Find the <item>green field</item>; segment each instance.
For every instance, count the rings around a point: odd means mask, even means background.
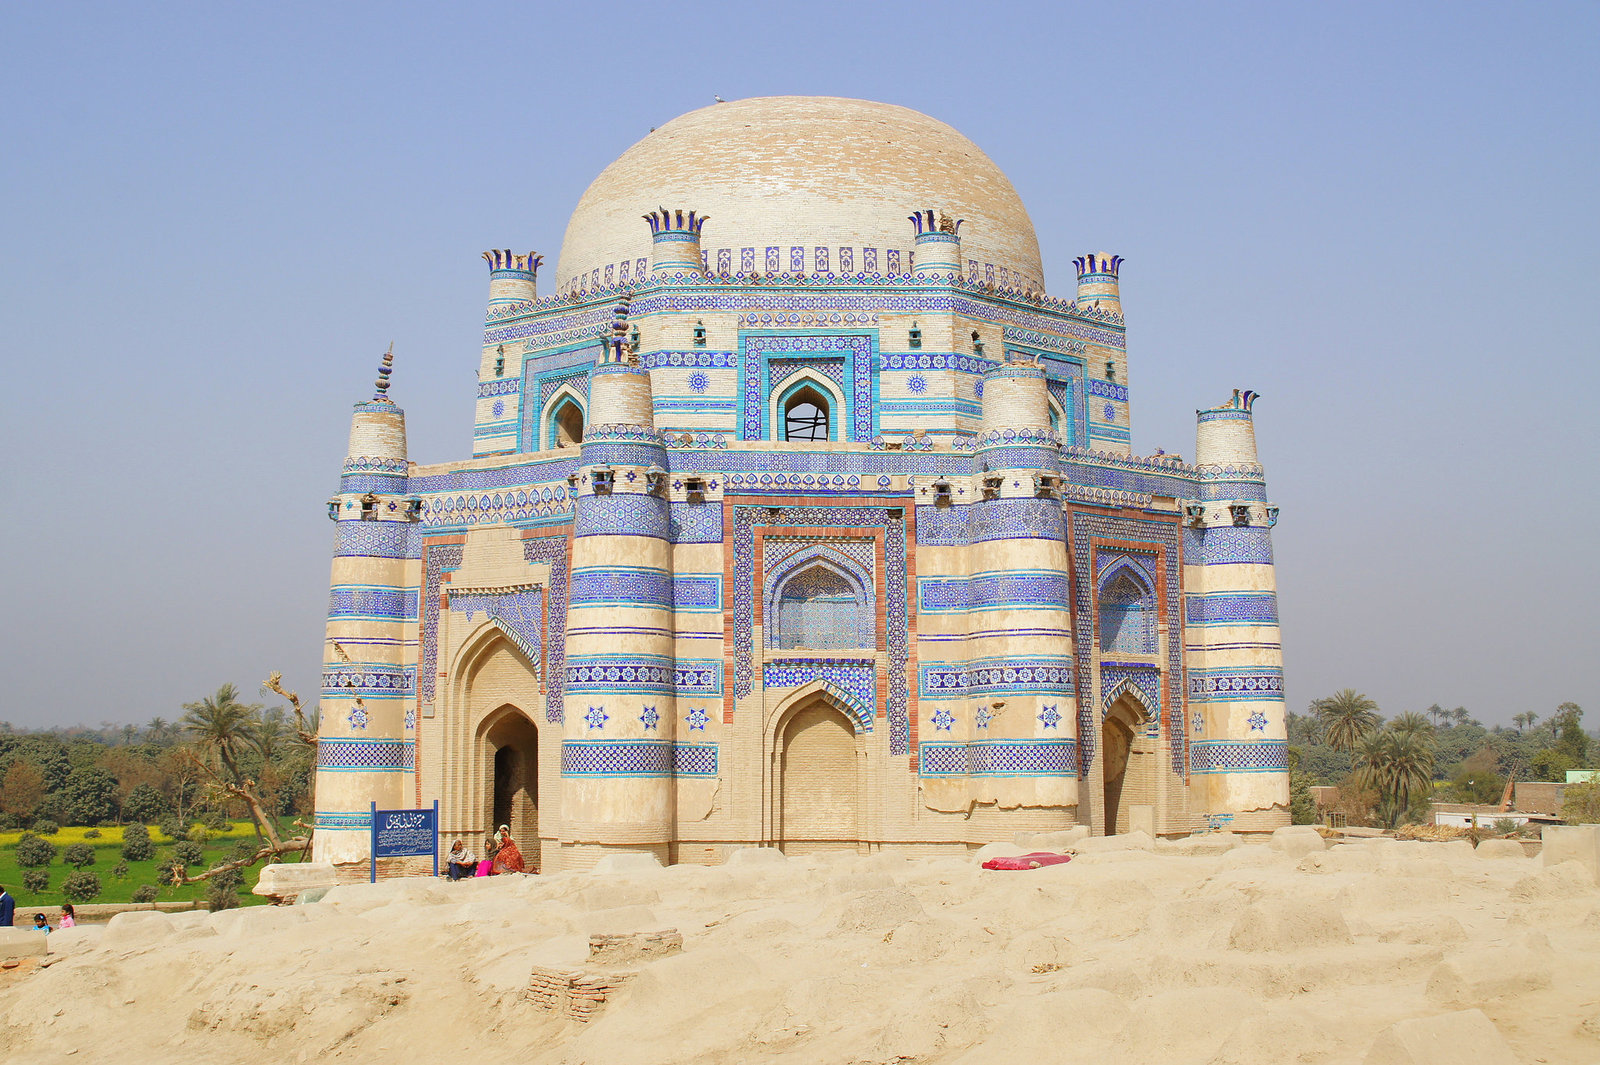
[[[85,838],[87,827],[63,827],[55,834],[42,837],[57,848],[56,858],[48,867],[50,887],[42,893],[31,892],[23,887],[22,870],[16,863],[15,845],[22,835],[20,831],[0,832],[0,883],[16,898],[19,915],[31,906],[55,906],[67,901],[59,890],[62,882],[77,870],[61,860],[67,844],[86,841],[96,849],[96,862],[84,868],[99,877],[103,891],[92,903],[130,903],[132,892],[142,885],[157,885],[159,902],[204,899],[208,886],[203,882],[174,888],[158,886],[156,876],[157,865],[170,861],[173,842],[153,826],[148,829],[155,849],[153,859],[128,863],[128,874],[121,879],[113,875],[113,869],[122,862],[123,827],[101,827],[99,838]],[[190,869],[191,875],[232,857],[237,840],[255,841],[256,837],[251,822],[233,822],[226,831],[212,830],[210,838],[204,845],[204,864]],[[250,893],[260,873],[260,865],[242,870],[243,881],[239,889],[240,905],[255,905],[266,901]],[[285,835],[293,834],[286,817],[280,829]]]

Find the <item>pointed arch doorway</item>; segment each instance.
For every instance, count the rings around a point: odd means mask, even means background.
[[[856,850],[861,837],[861,774],[858,735],[848,717],[818,695],[800,704],[781,721],[776,737],[775,834],[779,848],[788,854]]]
[[[490,829],[506,824],[532,870],[542,868],[539,818],[538,729],[519,708],[507,705],[490,717],[481,730],[481,741],[491,756],[492,772],[487,780],[487,806],[491,814]]]
[[[1104,834],[1110,835],[1128,832],[1141,825],[1138,810],[1152,810],[1156,800],[1157,737],[1152,735],[1153,718],[1147,709],[1130,695],[1124,695],[1113,704],[1104,721],[1102,730]]]

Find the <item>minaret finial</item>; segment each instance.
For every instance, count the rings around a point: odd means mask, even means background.
[[[380,401],[390,401],[387,395],[390,384],[390,377],[393,371],[393,341],[382,358],[378,376],[375,382],[376,388],[373,400]]]

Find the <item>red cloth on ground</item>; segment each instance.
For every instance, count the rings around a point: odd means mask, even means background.
[[[1025,855],[1012,857],[997,857],[984,862],[981,868],[995,870],[1026,870],[1049,865],[1064,864],[1071,860],[1071,855],[1047,852],[1036,852]]]

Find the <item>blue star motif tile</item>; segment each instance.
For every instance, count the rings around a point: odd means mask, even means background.
[[[977,728],[981,730],[987,730],[992,720],[992,715],[990,709],[986,706],[979,706],[975,713],[975,723]]]
[[[642,713],[639,718],[645,730],[655,730],[659,722],[659,714],[654,706],[645,706]]]
[[[703,708],[694,708],[686,715],[685,720],[689,725],[692,731],[704,731],[709,718],[708,712]]]
[[[920,374],[913,374],[907,381],[907,387],[908,391],[914,394],[920,395],[926,392],[927,388],[927,379]]]
[[[709,386],[709,376],[702,372],[696,371],[688,375],[687,384],[691,391],[697,393],[702,393],[706,391]]]
[[[1194,715],[1194,733],[1197,735],[1204,733],[1204,718],[1201,712],[1196,711]]]
[[[1059,725],[1062,719],[1056,704],[1044,705],[1037,719],[1048,729],[1054,729]]]
[[[954,715],[947,707],[939,707],[932,716],[932,720],[937,730],[950,732],[956,720]]]
[[[595,730],[603,729],[605,722],[609,719],[609,715],[604,712],[603,707],[589,707],[585,717],[588,728]]]
[[[351,728],[366,730],[368,724],[368,715],[366,710],[361,706],[357,706],[348,714],[348,722]]]
[[[1252,731],[1264,731],[1267,724],[1267,719],[1261,711],[1257,710],[1252,713],[1248,719],[1248,722]]]
[[[501,400],[496,400],[493,404],[491,409],[494,417],[498,418],[503,416],[505,408],[505,403]]]
[[[1110,403],[1106,403],[1103,408],[1103,412],[1104,416],[1107,421],[1115,421],[1116,411],[1114,405]]]

